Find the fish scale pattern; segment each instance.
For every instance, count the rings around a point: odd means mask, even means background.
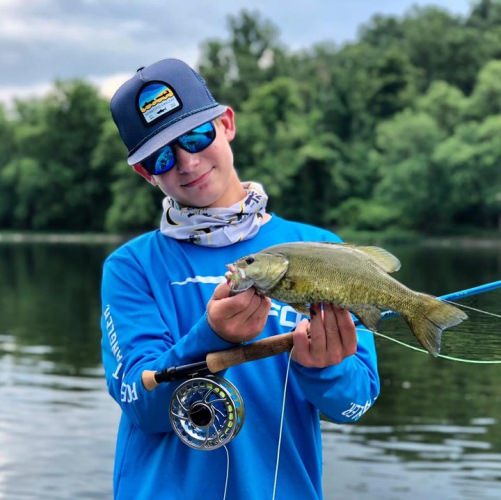
[[[439,354],[442,330],[456,325],[468,317],[464,312],[431,296],[412,290],[388,274],[399,269],[400,264],[397,258],[382,248],[374,247],[360,247],[344,244],[305,242],[298,242],[274,246],[236,262],[234,266],[237,271],[233,276],[233,286],[238,290],[238,280],[243,278],[247,287],[254,286],[260,293],[291,305],[302,312],[306,311],[306,306],[316,303],[333,303],[352,311],[368,329],[375,330],[379,321],[381,309],[390,309],[402,315],[419,342],[432,354]]]

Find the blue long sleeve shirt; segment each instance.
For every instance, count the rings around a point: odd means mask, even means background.
[[[172,429],[168,414],[171,397],[179,382],[163,383],[151,392],[142,386],[141,375],[144,370],[157,370],[204,360],[207,353],[235,346],[218,337],[206,321],[206,306],[217,284],[223,280],[227,265],[241,257],[275,244],[292,241],[340,241],[333,233],[308,225],[287,221],[275,215],[252,239],[223,248],[207,248],[174,240],[157,231],[148,233],[127,243],[112,253],[104,264],[102,284],[102,343],[103,361],[109,392],[121,407],[122,414],[117,437],[114,476],[114,495],[117,500],[186,499],[222,500],[226,478],[227,456],[223,448],[207,451],[195,450],[182,443]],[[305,500],[322,498],[322,461],[319,413],[336,422],[354,422],[371,406],[380,391],[373,335],[361,329],[358,333],[358,352],[337,365],[321,369],[307,368],[292,362],[287,391],[276,499],[300,498]],[[287,353],[229,368],[224,375],[241,392],[245,405],[245,422],[241,431],[228,445],[229,465],[227,499],[263,500],[272,496],[281,411],[288,357]],[[291,306],[274,301],[266,325],[258,339],[292,330],[302,317]]]

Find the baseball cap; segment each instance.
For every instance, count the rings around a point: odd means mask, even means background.
[[[148,66],[139,68],[133,77],[120,86],[112,98],[110,105],[111,113],[123,141],[128,149],[128,165],[139,163],[154,152],[183,134],[223,114],[227,108],[216,101],[209,90],[203,78],[187,64],[177,59],[164,59]]]

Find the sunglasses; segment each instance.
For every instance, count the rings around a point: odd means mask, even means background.
[[[175,166],[176,162],[175,152],[173,146],[177,145],[184,150],[190,153],[197,153],[202,151],[212,144],[216,136],[216,131],[212,122],[207,122],[182,135],[170,143],[164,146],[148,157],[139,163],[152,175],[160,175],[169,171]]]

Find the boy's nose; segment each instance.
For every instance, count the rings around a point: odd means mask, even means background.
[[[190,153],[176,145],[175,147],[176,163],[176,167],[180,173],[188,173],[197,167],[200,161],[197,153]]]

